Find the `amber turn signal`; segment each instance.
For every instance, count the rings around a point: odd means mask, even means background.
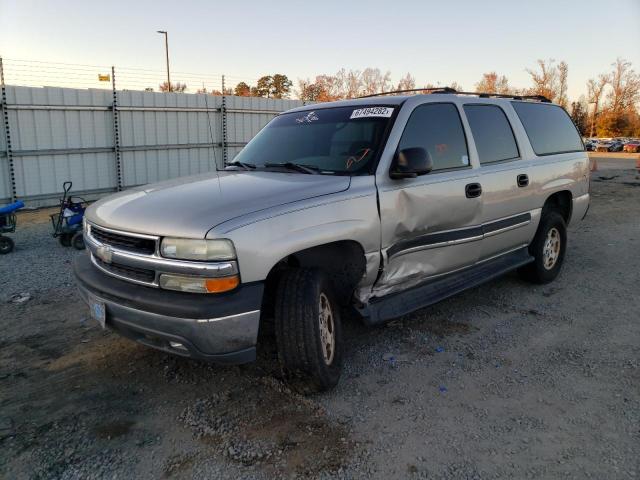
[[[220,293],[232,290],[238,286],[240,282],[238,275],[216,278],[208,278],[200,277],[165,274],[160,274],[160,287],[164,289],[196,293]]]
[[[236,275],[228,277],[214,278],[205,280],[205,287],[208,293],[220,293],[232,290],[236,288],[239,284],[239,277]]]

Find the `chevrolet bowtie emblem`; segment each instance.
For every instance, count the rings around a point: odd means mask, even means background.
[[[113,254],[111,247],[107,245],[102,245],[97,248],[96,252],[96,256],[101,260],[106,263],[110,264],[112,261],[112,252]]]

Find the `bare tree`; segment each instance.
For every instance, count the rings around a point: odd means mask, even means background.
[[[168,82],[164,82],[158,86],[161,92],[165,92],[184,93],[187,88],[187,85],[183,83],[178,82],[174,82],[170,84]]]
[[[568,86],[567,87],[568,69],[568,65],[565,61],[561,61],[557,67],[557,77],[558,81],[557,88],[557,103],[566,109],[568,106],[568,102],[569,102],[567,94]]]
[[[589,79],[587,83],[588,96],[587,94],[588,103],[594,105],[591,116],[591,121],[590,136],[593,137],[595,133],[595,129],[596,119],[600,110],[601,102],[605,88],[609,82],[608,76],[604,74],[600,74],[598,79]]]
[[[507,94],[512,93],[506,76],[502,75],[498,75],[494,70],[493,72],[484,73],[482,79],[476,85],[476,92],[481,92],[501,94]]]
[[[409,73],[408,73],[402,78],[401,78],[397,85],[396,90],[410,90],[415,88],[415,78]]]
[[[609,82],[611,90],[608,96],[609,106],[613,112],[618,113],[628,110],[633,107],[640,99],[640,76],[631,68],[632,64],[624,59],[618,57],[615,63],[611,64],[614,68],[609,77]]]
[[[449,87],[459,92],[463,92],[464,90],[463,86],[457,82],[456,81],[452,81],[454,82],[450,83]]]
[[[546,97],[552,101],[554,101],[558,95],[558,73],[554,59],[545,60],[539,59],[537,63],[539,70],[525,69],[528,74],[530,75],[534,85],[532,89],[529,90],[529,94],[534,95],[541,95]]]
[[[383,74],[379,68],[366,68],[361,75],[362,86],[361,95],[369,95],[386,91],[391,90],[391,73],[388,71]]]
[[[309,79],[303,80],[298,80],[298,84],[297,93],[299,98],[304,101],[322,102],[333,101],[337,100],[341,98],[338,89],[337,80],[335,76],[325,75],[318,75],[313,83]]]
[[[347,70],[343,68],[335,74],[335,93],[338,98],[354,98],[359,96],[362,86],[362,72],[358,70]]]

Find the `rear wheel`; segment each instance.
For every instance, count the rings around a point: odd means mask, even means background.
[[[532,282],[542,284],[551,282],[556,278],[562,267],[566,250],[567,240],[566,224],[562,216],[557,211],[553,211],[543,212],[543,216],[533,241],[529,247],[529,252],[534,258],[533,262],[523,267],[519,270],[523,278]]]
[[[79,250],[83,250],[85,249],[85,245],[82,232],[76,232],[78,233],[74,234],[71,240],[71,244],[75,249]]]
[[[342,360],[342,335],[339,309],[328,278],[323,272],[317,269],[300,268],[286,271],[280,280],[276,296],[275,311],[275,320],[276,338],[279,359],[284,371],[294,387],[305,392],[320,391],[332,388],[339,382]]]
[[[71,246],[71,243],[72,235],[67,233],[60,234],[58,238],[60,245],[67,247]]]
[[[14,243],[12,239],[8,237],[2,236],[0,236],[0,254],[7,254],[11,252],[14,248]]]

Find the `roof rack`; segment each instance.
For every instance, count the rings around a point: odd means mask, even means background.
[[[480,98],[509,98],[519,100],[534,100],[546,103],[552,103],[552,101],[546,97],[542,95],[528,95],[506,94],[502,94],[482,92],[456,92],[457,94],[464,95],[472,95],[477,96]]]
[[[546,103],[552,103],[550,99],[542,95],[527,95],[505,94],[482,92],[461,92],[449,87],[435,87],[431,88],[424,88],[410,89],[390,91],[367,95],[359,97],[357,98],[366,98],[404,93],[417,92],[427,92],[430,94],[447,94],[470,95],[477,96],[480,98],[509,98],[517,100],[533,100]]]
[[[357,98],[367,98],[388,95],[396,94],[401,93],[420,92],[439,93],[458,93],[456,90],[450,87],[431,87],[427,88],[421,88],[398,90],[390,91],[372,94],[361,96]]]

